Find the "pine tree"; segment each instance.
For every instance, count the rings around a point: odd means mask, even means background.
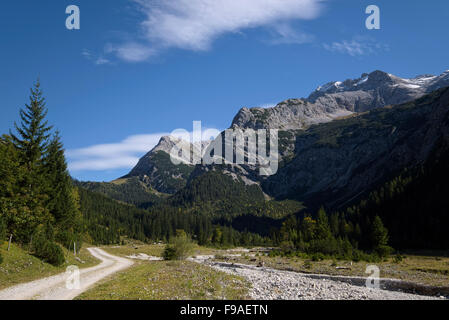
[[[17,148],[22,152],[24,157],[23,160],[29,171],[37,170],[47,149],[51,127],[45,119],[48,111],[47,111],[43,94],[40,88],[39,79],[32,90],[31,88],[30,103],[25,105],[25,109],[20,109],[20,114],[21,122],[20,126],[15,123],[15,128],[19,135],[19,137],[13,134],[11,134],[12,139]]]
[[[323,207],[319,209],[318,214],[316,228],[316,238],[319,239],[327,239],[332,238],[332,234],[327,215]]]
[[[45,192],[46,178],[43,160],[47,152],[50,127],[45,119],[47,112],[39,81],[34,86],[31,90],[30,103],[25,105],[25,108],[20,110],[20,114],[21,122],[20,126],[15,123],[15,128],[18,133],[17,136],[11,133],[11,140],[18,152],[20,161],[19,165],[27,172],[21,176],[17,184],[20,189],[20,205],[15,205],[13,209],[17,212],[12,212],[12,218],[13,229],[17,234],[16,240],[23,242],[28,242],[31,235],[39,225],[47,223],[52,219],[46,206],[48,200],[48,196]]]
[[[67,169],[67,165],[63,146],[58,130],[54,135],[48,146],[47,154],[44,161],[47,178],[47,192],[49,195],[48,208],[55,221],[57,229],[56,233],[57,240],[64,244],[66,247],[70,247],[74,241],[80,243],[78,234],[82,232],[82,219],[79,207],[79,196],[76,190],[72,184],[72,181]]]
[[[47,155],[44,160],[47,177],[48,189],[49,187],[48,193],[50,194],[49,205],[49,209],[58,224],[66,224],[72,222],[77,212],[77,205],[74,198],[73,189],[71,178],[68,172],[64,151],[59,132],[56,132],[48,147]]]
[[[372,230],[371,234],[372,248],[374,249],[389,245],[387,244],[389,239],[388,235],[388,231],[384,226],[380,217],[376,216],[372,224]]]

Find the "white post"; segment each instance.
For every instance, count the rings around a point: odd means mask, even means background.
[[[76,243],[74,240],[74,254],[76,257]]]
[[[6,251],[10,251],[10,249],[12,238],[12,234],[11,234],[9,239],[8,250]]]

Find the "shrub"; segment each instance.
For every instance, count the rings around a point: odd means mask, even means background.
[[[61,247],[55,243],[47,240],[42,242],[38,245],[34,245],[35,255],[40,258],[44,261],[49,263],[55,266],[60,266],[65,262],[65,258],[64,253]]]
[[[177,236],[171,239],[169,244],[166,247],[164,251],[164,260],[182,260],[186,259],[189,255],[193,253],[194,243],[189,236],[188,237],[184,231],[177,231]]]
[[[311,262],[307,260],[306,262],[305,260],[303,267],[306,269],[310,269],[312,268],[312,264]]]
[[[398,264],[402,262],[403,260],[403,256],[400,254],[396,254],[393,259],[393,262]]]
[[[293,242],[289,241],[284,241],[280,243],[280,248],[283,253],[288,254],[294,251],[295,250],[295,246],[294,246]]]
[[[384,258],[389,256],[393,250],[392,248],[386,245],[381,245],[377,247],[376,247],[374,251],[380,258]]]
[[[360,251],[358,250],[354,250],[352,254],[352,260],[355,262],[359,262],[364,259],[364,254]]]
[[[325,259],[325,255],[322,253],[315,253],[311,255],[311,257],[312,261],[317,262],[317,261],[321,261]]]
[[[34,239],[32,245],[35,256],[55,266],[60,266],[65,262],[65,258],[64,253],[61,247],[55,243],[47,239],[45,232],[37,231],[32,239]]]
[[[269,257],[276,257],[280,255],[280,251],[278,250],[271,250],[268,254]]]
[[[5,225],[4,220],[0,215],[0,246],[2,246],[4,241],[5,241],[6,235],[6,223]],[[1,254],[0,255],[0,265],[3,261],[3,258]]]
[[[324,239],[312,240],[308,249],[307,252],[311,254],[317,253],[321,253],[327,255],[334,255],[339,253],[339,248],[337,240],[333,238],[328,238]]]
[[[2,245],[5,240],[6,236],[6,225],[4,220],[0,215],[0,245]]]
[[[169,246],[167,246],[164,251],[163,254],[164,260],[176,260],[176,251],[173,247]]]

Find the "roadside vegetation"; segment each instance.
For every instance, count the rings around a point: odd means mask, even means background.
[[[0,289],[2,289],[22,283],[24,283],[65,272],[67,266],[75,265],[81,268],[91,267],[96,265],[100,262],[95,258],[84,248],[80,250],[76,257],[73,252],[63,248],[64,260],[62,264],[57,267],[51,264],[45,262],[33,255],[29,253],[28,248],[24,248],[12,243],[9,251],[7,251],[8,243],[3,243],[0,247],[0,253],[3,258],[3,262],[0,266]]]

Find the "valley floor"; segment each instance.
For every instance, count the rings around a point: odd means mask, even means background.
[[[219,250],[197,246],[195,255],[185,261],[161,261],[164,245],[131,244],[123,246],[112,246],[100,248],[89,248],[92,264],[96,260],[102,262],[97,266],[81,269],[81,287],[77,290],[67,290],[65,286],[67,277],[66,273],[14,286],[2,284],[10,288],[0,291],[0,299],[57,299],[104,300],[242,300],[250,299],[259,300],[414,300],[443,299],[447,294],[449,259],[445,257],[432,257],[408,256],[404,261],[397,263],[386,261],[379,263],[382,278],[387,274],[400,274],[404,280],[410,281],[418,277],[433,290],[432,294],[420,295],[388,290],[376,290],[365,287],[364,271],[367,263],[356,263],[329,261],[314,261],[292,258],[270,257],[264,248],[252,250],[247,249]],[[35,269],[33,260],[21,270],[13,274],[15,281],[19,281],[19,274],[25,275],[22,281],[26,281],[31,271]],[[386,288],[387,279],[382,279],[382,288]],[[8,267],[14,262],[8,261]]]
[[[336,268],[333,261],[307,262],[297,258],[268,257],[264,249],[254,250],[242,249],[220,250],[198,247],[194,256],[185,261],[172,262],[156,261],[162,254],[163,245],[130,245],[104,248],[109,252],[139,261],[139,270],[118,274],[113,280],[93,289],[80,297],[84,299],[165,299],[235,299],[247,298],[258,300],[278,299],[283,300],[321,299],[346,300],[422,300],[443,298],[438,290],[448,290],[443,285],[449,285],[449,280],[444,271],[449,269],[448,258],[410,256],[400,263],[395,264],[390,261],[379,263],[382,278],[395,272],[407,280],[418,279],[438,284],[432,287],[436,291],[430,295],[419,295],[396,291],[368,289],[365,285],[365,271],[367,263],[360,262],[343,269]],[[215,283],[209,279],[220,277],[221,289]],[[186,279],[195,279],[193,287]],[[339,262],[339,265],[349,266],[349,262]],[[223,277],[222,272],[234,277],[234,278]],[[231,296],[222,293],[230,289]],[[258,267],[261,262],[267,267]],[[128,282],[124,290],[123,286],[124,282]],[[211,269],[220,272],[214,274]],[[385,279],[380,283],[387,283]],[[415,270],[419,265],[421,269]],[[247,282],[246,287],[242,281]],[[389,272],[382,273],[385,269]]]

